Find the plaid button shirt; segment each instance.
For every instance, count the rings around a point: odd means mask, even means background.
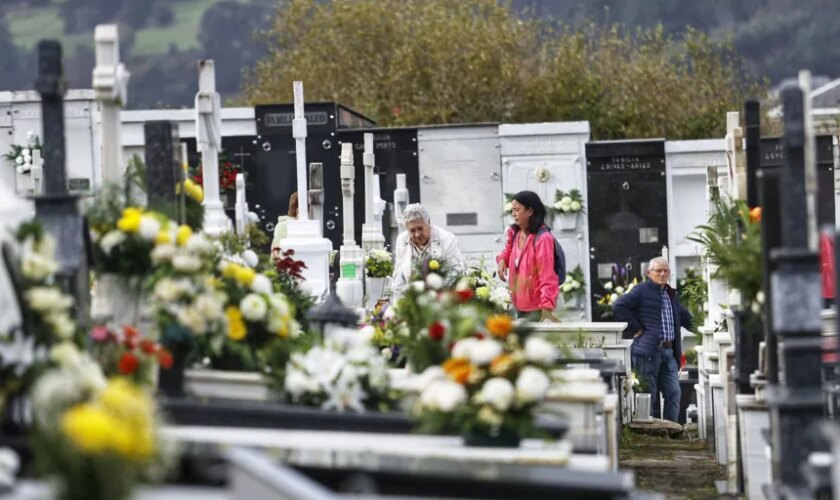
[[[663,288],[660,292],[661,294],[661,304],[662,312],[661,310],[662,326],[662,341],[674,341],[674,324],[672,303],[668,294],[667,290]]]

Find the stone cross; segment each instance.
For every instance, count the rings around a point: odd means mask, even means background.
[[[381,222],[377,225],[375,221],[375,212],[378,199],[378,189],[374,189],[374,180],[378,186],[378,178],[374,173],[374,135],[371,133],[364,133],[364,151],[363,155],[365,196],[365,220],[362,230],[362,247],[366,251],[376,248],[384,248],[384,237]]]
[[[35,87],[41,95],[42,113],[44,168],[45,180],[43,194],[35,197],[36,217],[46,231],[56,239],[57,245],[56,259],[59,264],[57,279],[59,286],[67,293],[73,295],[76,301],[76,319],[86,323],[89,311],[90,295],[84,219],[79,212],[77,195],[68,194],[65,165],[64,106],[65,82],[63,73],[61,45],[55,41],[40,41],[38,45],[39,63],[39,72]]]
[[[781,247],[772,252],[773,270],[771,275],[772,301],[771,305],[773,326],[779,338],[782,388],[768,392],[768,401],[771,407],[774,455],[780,459],[778,480],[790,491],[807,486],[801,468],[812,452],[825,450],[825,439],[820,430],[823,419],[821,320],[822,304],[819,255],[809,248],[808,213],[806,197],[805,148],[806,138],[803,93],[799,86],[788,86],[781,91],[784,131],[782,143],[786,159],[780,174]]]
[[[307,130],[306,121],[304,113],[304,104],[303,83],[300,81],[293,81],[294,107],[294,117],[292,125],[292,134],[295,140],[297,185],[298,199],[299,207],[298,212],[300,220],[309,220],[308,197],[302,194],[308,192],[306,182],[307,178],[305,141],[307,136]]]
[[[340,250],[340,277],[336,286],[336,292],[343,303],[349,307],[362,309],[364,297],[363,281],[364,277],[364,251],[354,242],[354,192],[355,168],[353,164],[353,144],[345,141],[342,145],[340,170],[343,200],[343,221],[344,225],[343,244]]]
[[[127,86],[130,75],[119,59],[119,39],[117,25],[109,24],[107,25],[98,25],[95,30],[96,66],[93,71],[93,86],[96,98],[99,102],[101,116],[100,137],[102,176],[103,184],[121,183],[123,174],[120,108],[127,103]]]
[[[396,188],[393,195],[395,216],[394,219],[397,224],[397,226],[400,230],[404,229],[403,214],[409,202],[409,192],[406,186],[406,174],[396,174]]]
[[[219,235],[230,230],[230,221],[225,213],[220,197],[218,156],[221,148],[221,102],[215,86],[215,73],[213,60],[203,60],[198,62],[199,72],[199,91],[196,96],[195,102],[196,114],[196,136],[197,146],[202,156],[205,217],[203,230],[210,235]]]
[[[148,199],[147,203],[150,208],[163,211],[172,217],[177,218],[172,211],[177,206],[176,185],[181,181],[183,168],[176,160],[178,137],[177,126],[168,121],[148,121],[144,125],[147,195]]]
[[[63,98],[66,91],[66,81],[64,80],[61,50],[60,43],[53,41],[43,41],[38,44],[39,62],[39,74],[36,84],[36,88],[41,95],[42,109],[43,135],[44,173],[45,177],[44,194],[52,195],[68,193],[65,166],[65,158],[66,152],[64,132],[65,128]]]
[[[746,199],[747,195],[746,190],[746,182],[745,159],[743,147],[743,132],[739,124],[739,112],[728,112],[726,116],[727,132],[725,139],[729,177],[731,181],[730,188],[730,194],[732,199]]]

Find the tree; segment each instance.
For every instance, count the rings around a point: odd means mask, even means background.
[[[724,112],[741,107],[743,98],[763,92],[755,82],[742,80],[743,68],[730,42],[715,42],[693,29],[678,37],[666,35],[662,27],[629,32],[618,27],[558,27],[526,15],[524,21],[508,4],[490,0],[432,1],[368,0],[320,2],[313,0],[290,0],[281,8],[267,37],[269,48],[268,56],[258,63],[244,90],[251,103],[291,102],[292,80],[304,80],[308,100],[335,100],[351,106],[383,125],[460,123],[488,121],[525,122],[564,120],[589,120],[595,138],[667,137],[672,139],[718,137],[725,133]]]

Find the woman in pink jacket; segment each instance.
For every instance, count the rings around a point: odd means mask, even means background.
[[[500,280],[505,280],[507,275],[514,307],[520,317],[526,316],[534,320],[539,313],[539,319],[557,321],[553,314],[559,290],[558,277],[554,270],[554,237],[549,230],[540,231],[545,225],[546,212],[545,207],[537,194],[531,191],[522,191],[513,196],[512,207],[513,225],[508,229],[505,248],[496,258]]]

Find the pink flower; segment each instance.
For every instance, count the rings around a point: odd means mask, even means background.
[[[107,340],[109,335],[109,330],[104,326],[100,325],[96,326],[92,329],[91,336],[92,339],[97,342],[103,342]]]

